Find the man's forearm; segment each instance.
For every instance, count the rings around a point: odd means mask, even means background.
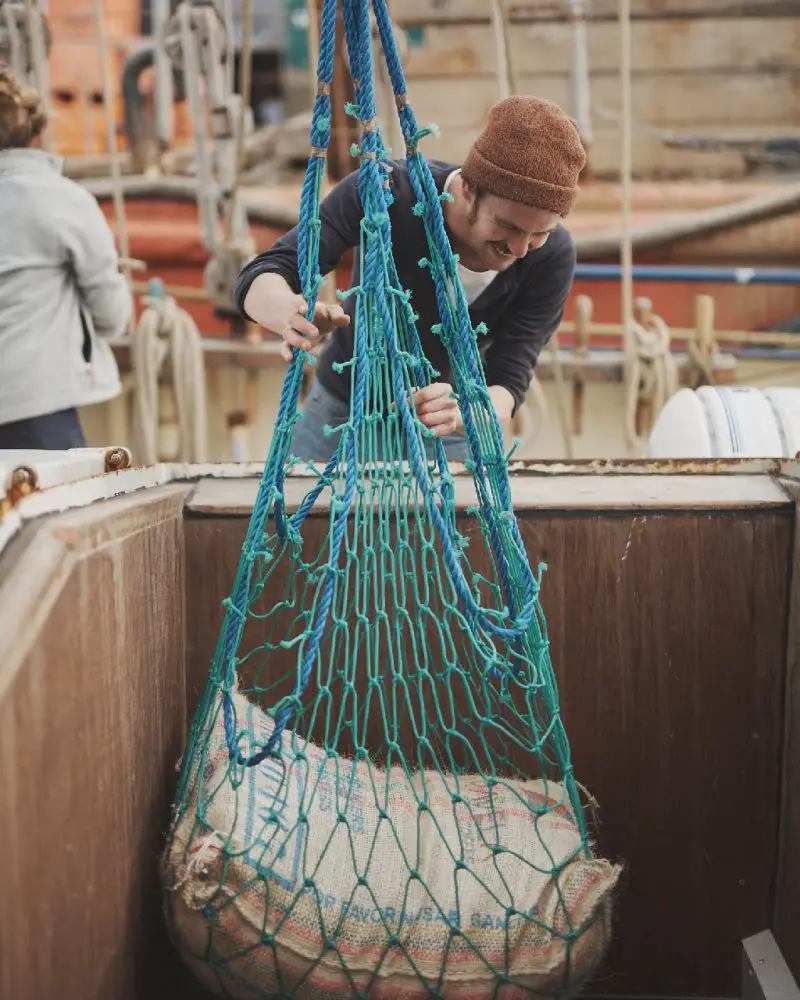
[[[512,417],[515,403],[515,400],[511,392],[503,386],[499,385],[492,385],[488,387],[489,397],[498,418],[501,424],[510,421]],[[459,413],[457,430],[463,431],[463,421]]]
[[[512,394],[506,387],[499,385],[492,385],[488,387],[488,392],[499,421],[502,423],[509,421],[513,414],[515,400]]]
[[[279,335],[286,326],[292,314],[297,311],[298,297],[281,274],[273,273],[261,273],[254,278],[247,292],[243,303],[247,315],[264,328]]]

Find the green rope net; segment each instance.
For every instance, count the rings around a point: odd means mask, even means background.
[[[286,498],[286,473],[298,462],[289,452],[306,355],[296,351],[287,371],[273,438],[206,688],[189,735],[163,868],[168,922],[181,954],[208,986],[231,997],[511,998],[572,993],[595,968],[609,940],[610,899],[619,870],[592,855],[559,707],[539,593],[512,508],[501,431],[490,399],[436,188],[417,145],[420,140],[384,0],[371,3],[398,104],[418,216],[428,236],[430,270],[469,445],[468,478],[453,479],[440,443],[414,416],[411,393],[437,378],[421,351],[410,296],[399,284],[393,259],[386,161],[373,95],[369,0],[342,0],[341,9],[358,104],[348,110],[360,119],[361,278],[356,295],[354,358],[348,365],[353,401],[334,456],[324,468],[297,469],[289,482],[310,487],[291,513]],[[318,290],[319,193],[328,141],[337,2],[324,0],[317,92],[298,238],[300,277],[311,317]],[[468,483],[472,504],[457,524],[455,500]]]

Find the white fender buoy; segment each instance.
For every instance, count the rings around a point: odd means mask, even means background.
[[[658,416],[648,441],[647,458],[701,459],[706,458],[792,458],[800,454],[800,388],[790,387],[770,388],[704,386],[696,390],[681,389],[671,397]]]

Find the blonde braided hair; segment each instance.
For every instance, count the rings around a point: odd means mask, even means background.
[[[38,93],[31,87],[16,78],[10,67],[0,64],[0,151],[7,149],[28,147],[41,134],[47,123],[47,114],[43,103]]]

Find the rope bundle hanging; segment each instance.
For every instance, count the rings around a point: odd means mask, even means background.
[[[648,435],[654,419],[679,388],[679,378],[677,364],[671,350],[671,338],[669,329],[661,317],[653,313],[648,300],[641,299],[636,303],[640,318],[631,320],[630,329],[633,340],[633,351],[629,364],[625,418],[628,437],[640,452],[645,449]],[[648,414],[647,420],[642,421],[643,410]]]
[[[201,338],[193,319],[172,297],[164,295],[160,283],[154,281],[144,300],[144,308],[131,340],[131,356],[135,390],[133,405],[133,429],[137,461],[149,465],[155,464],[162,458],[159,447],[159,385],[165,368],[174,394],[178,433],[178,448],[175,460],[198,463],[205,461],[207,456],[206,442],[207,408],[204,359]]]
[[[610,900],[619,869],[593,856],[563,724],[539,594],[540,574],[531,568],[513,511],[501,430],[488,391],[435,184],[418,146],[424,135],[410,107],[385,0],[372,3],[394,92],[429,255],[421,262],[433,281],[467,436],[474,501],[466,525],[456,519],[456,486],[441,444],[417,421],[410,396],[438,376],[420,350],[412,302],[399,283],[393,257],[387,156],[375,111],[368,0],[342,0],[343,21],[360,122],[361,282],[348,293],[357,296],[354,357],[342,367],[352,378],[352,404],[336,452],[293,512],[285,488],[305,354],[295,351],[284,382],[276,426],[202,702],[190,730],[163,867],[167,914],[174,938],[186,960],[208,986],[230,997],[510,998],[570,993],[593,971],[609,940]],[[309,162],[302,195],[298,248],[301,282],[311,317],[319,288],[319,194],[329,138],[337,1],[325,0]]]

